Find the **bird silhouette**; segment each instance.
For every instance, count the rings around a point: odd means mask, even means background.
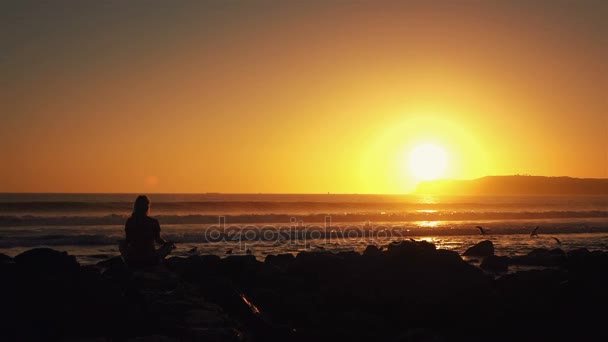
[[[530,237],[537,237],[538,235],[538,229],[541,227],[537,226],[536,226],[532,232],[530,233]]]
[[[224,253],[227,254],[232,254],[233,253],[233,249],[229,249]]]
[[[480,232],[481,235],[487,235],[487,234],[486,230],[482,227],[480,226],[476,226],[476,228],[478,228]]]
[[[556,237],[552,237],[556,242],[558,245],[561,245],[561,241],[557,238]]]

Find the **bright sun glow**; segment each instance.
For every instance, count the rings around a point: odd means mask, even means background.
[[[412,173],[418,180],[434,180],[440,178],[444,175],[447,165],[448,157],[447,159],[447,154],[443,148],[434,144],[422,144],[414,147],[411,152],[409,158],[409,166]]]

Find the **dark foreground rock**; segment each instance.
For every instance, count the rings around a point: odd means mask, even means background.
[[[604,315],[594,313],[608,304],[608,257],[607,253],[578,250],[566,253],[556,251],[538,252],[532,255],[566,256],[560,267],[504,275],[496,279],[466,262],[455,252],[437,249],[430,243],[418,241],[402,241],[389,244],[385,250],[369,246],[365,253],[345,252],[341,253],[311,252],[289,255],[269,256],[262,262],[251,256],[231,256],[223,259],[207,255],[168,259],[163,268],[145,271],[132,271],[118,258],[106,260],[93,267],[82,267],[66,254],[50,250],[36,250],[15,258],[3,258],[0,264],[4,310],[10,315],[0,323],[4,340],[57,340],[95,338],[118,340],[199,341],[455,341],[571,340],[604,341],[608,336],[603,326]],[[485,255],[483,267],[496,272],[504,271],[511,262],[510,258]]]
[[[490,255],[492,256],[485,257],[481,263],[480,266],[482,269],[494,272],[507,272],[511,259],[505,256],[500,256]]]
[[[132,271],[123,263],[121,258],[115,258],[102,262],[96,267],[81,267],[71,255],[46,248],[37,248],[23,253],[12,259],[3,258],[0,262],[0,297],[3,307],[3,318],[0,322],[0,339],[7,341],[33,341],[76,340],[88,338],[97,338],[120,341],[145,336],[156,336],[162,339],[186,341],[190,340],[237,341],[242,340],[242,335],[235,322],[230,319],[220,307],[204,298],[197,287],[180,280],[175,273],[166,270]]]
[[[467,249],[463,254],[464,256],[468,256],[485,257],[494,255],[494,247],[492,242],[488,240],[484,240],[473,246]]]
[[[544,266],[561,266],[565,264],[567,260],[567,255],[563,250],[558,248],[550,250],[542,248],[537,248],[539,249],[535,249],[526,255],[512,258],[511,263],[519,265]]]

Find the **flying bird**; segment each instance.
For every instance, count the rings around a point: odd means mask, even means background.
[[[533,231],[530,233],[530,237],[537,237],[538,235],[538,230],[540,227],[538,226],[536,227],[535,227]]]
[[[557,244],[561,245],[561,241],[557,238],[556,237],[552,237],[557,243]]]
[[[480,232],[481,235],[487,235],[487,234],[486,230],[482,227],[480,226],[476,226],[476,228],[478,228]]]

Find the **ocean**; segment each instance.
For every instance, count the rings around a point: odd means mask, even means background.
[[[151,215],[160,221],[163,237],[177,245],[172,255],[213,254],[222,255],[251,253],[261,260],[268,254],[295,253],[308,250],[361,251],[371,244],[382,246],[396,240],[407,239],[426,240],[441,248],[462,252],[479,241],[486,239],[493,241],[497,254],[510,256],[525,254],[536,248],[608,250],[608,196],[445,196],[334,194],[150,194]],[[118,242],[124,238],[124,223],[138,194],[15,194],[3,193],[0,197],[0,252],[12,256],[31,248],[46,246],[75,255],[82,264],[91,264],[118,254]],[[532,238],[529,233],[538,226],[538,236]],[[477,226],[483,226],[488,234],[482,236]]]

